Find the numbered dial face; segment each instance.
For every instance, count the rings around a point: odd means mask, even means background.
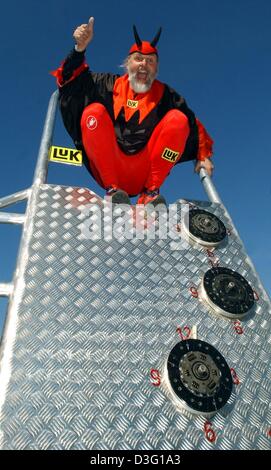
[[[213,308],[219,313],[230,318],[236,318],[244,316],[250,311],[254,304],[254,296],[252,288],[243,276],[236,272],[224,267],[217,267],[209,270],[204,274],[203,283],[204,294],[206,295],[206,299]]]
[[[200,209],[192,209],[184,216],[184,226],[190,237],[191,238],[199,243],[203,243],[208,246],[215,246],[221,243],[225,239],[226,235],[226,229],[222,221],[213,214],[204,210]]]
[[[193,413],[200,414],[212,414],[224,406],[230,397],[232,389],[232,379],[230,370],[224,358],[214,347],[207,343],[199,340],[189,339],[176,344],[169,355],[167,363],[167,371],[170,386],[179,400],[181,405]]]

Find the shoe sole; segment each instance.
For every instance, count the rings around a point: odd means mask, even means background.
[[[129,197],[127,193],[124,191],[118,190],[111,198],[112,205],[113,204],[122,204],[131,205],[131,202]]]
[[[155,207],[161,204],[161,205],[165,205],[165,206],[167,205],[166,202],[165,198],[161,195],[158,195],[154,200],[149,202],[149,203],[146,204],[146,208],[151,206]]]

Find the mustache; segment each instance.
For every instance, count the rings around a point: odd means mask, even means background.
[[[138,73],[144,73],[142,72],[146,73],[146,74],[148,78],[150,77],[150,73],[148,71],[144,70],[138,70],[138,71],[131,73],[129,73],[129,76],[131,76],[131,78],[136,78]]]
[[[128,67],[128,69],[127,70],[130,82],[132,80],[137,80],[137,74],[142,72],[146,73],[147,81],[147,83],[153,84],[152,83],[155,78],[157,74],[152,73],[149,71],[142,69],[143,70],[138,70],[135,72],[131,72]]]

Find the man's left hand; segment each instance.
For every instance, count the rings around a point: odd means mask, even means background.
[[[214,166],[210,158],[205,158],[207,159],[200,161],[199,159],[197,162],[195,166],[195,172],[198,173],[199,173],[200,169],[203,168],[205,169],[209,176],[212,176],[213,171],[214,167]]]

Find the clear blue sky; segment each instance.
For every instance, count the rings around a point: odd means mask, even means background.
[[[0,197],[8,195],[31,185],[48,100],[55,87],[54,79],[49,75],[49,71],[55,69],[73,46],[72,32],[77,25],[87,21],[90,16],[95,16],[95,37],[87,52],[88,62],[93,70],[121,73],[119,66],[133,41],[132,24],[136,24],[143,39],[151,39],[161,24],[164,29],[159,43],[160,59],[159,79],[169,84],[185,97],[189,105],[203,122],[215,141],[215,166],[214,182],[231,216],[267,290],[271,293],[270,280],[271,184],[270,180],[271,160],[271,61],[271,2],[267,0],[188,0],[149,1],[120,0],[113,2],[109,0],[80,0],[12,1],[2,3],[0,37],[1,51],[1,146]],[[190,162],[175,168],[162,189],[169,203],[181,197],[207,199]],[[18,227],[0,225],[0,282],[11,281],[20,231]],[[103,194],[84,169],[51,163],[48,181],[52,183],[88,187]],[[56,145],[73,146],[58,117],[54,141]],[[3,317],[4,301],[0,301],[0,328]],[[21,208],[15,205],[14,212]]]

